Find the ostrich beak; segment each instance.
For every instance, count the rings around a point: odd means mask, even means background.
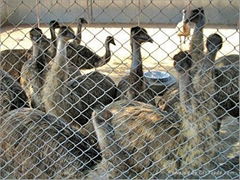
[[[151,39],[150,35],[147,41],[148,42],[153,43],[154,42],[152,38]]]

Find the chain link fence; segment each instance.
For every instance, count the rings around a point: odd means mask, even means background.
[[[48,179],[52,178],[131,179],[195,178],[228,179],[239,179],[239,9],[239,2],[235,0],[214,1],[210,0],[195,1],[189,0],[182,1],[162,0],[157,1],[149,0],[144,1],[136,0],[72,0],[68,1],[58,0],[45,1],[13,0],[1,0],[0,5],[1,12],[0,99],[0,175],[1,179],[24,178],[37,178]]]

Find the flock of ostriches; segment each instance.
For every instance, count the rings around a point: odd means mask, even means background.
[[[121,79],[118,85],[109,77],[97,71],[82,75],[79,70],[103,66],[111,60],[110,44],[115,44],[113,36],[107,36],[105,43],[106,53],[101,57],[86,47],[81,45],[81,32],[82,24],[87,23],[83,18],[79,18],[77,35],[69,26],[61,26],[55,21],[50,22],[51,39],[47,38],[38,27],[31,29],[30,36],[32,43],[32,48],[28,50],[6,50],[1,52],[0,87],[0,128],[0,178],[84,178],[99,173],[99,169],[109,178],[161,178],[160,174],[172,175],[177,174],[186,175],[200,168],[204,165],[212,169],[221,167],[225,171],[234,171],[238,157],[226,160],[230,165],[220,165],[213,161],[218,153],[217,145],[222,140],[218,138],[221,121],[226,114],[239,118],[239,55],[224,56],[215,62],[216,53],[222,48],[222,38],[217,34],[213,34],[208,37],[206,43],[207,52],[204,52],[203,31],[206,22],[203,8],[198,8],[191,11],[185,19],[184,24],[191,23],[195,25],[193,34],[191,38],[189,51],[181,51],[173,57],[175,69],[179,78],[177,85],[172,86],[162,97],[159,104],[155,104],[154,95],[147,87],[143,73],[141,54],[141,44],[154,41],[144,28],[137,26],[131,28],[130,37],[132,52],[132,64],[129,74]],[[56,29],[60,30],[56,36]]]

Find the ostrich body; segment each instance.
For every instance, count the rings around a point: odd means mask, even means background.
[[[18,108],[24,107],[28,107],[28,101],[27,97],[25,93],[18,82],[8,73],[3,70],[0,70],[0,111],[0,115],[2,115],[7,112]]]
[[[0,177],[8,179],[50,179],[54,178],[59,179],[65,178],[68,179],[78,179],[83,177],[89,170],[93,169],[97,162],[101,160],[101,157],[97,148],[91,144],[87,137],[84,136],[77,131],[67,126],[67,124],[60,118],[47,114],[35,109],[22,108],[10,112],[1,117],[0,118],[1,129],[0,138],[5,141],[0,141],[0,162],[1,166]]]
[[[69,70],[67,65],[68,61],[67,56],[67,41],[70,39],[76,38],[71,28],[63,26],[60,30],[57,42],[57,53],[53,61],[50,69],[47,73],[46,77],[46,81],[44,85],[42,93],[43,97],[43,101],[45,105],[46,112],[50,112],[58,117],[61,117],[69,123],[71,123],[75,125],[84,124],[88,121],[91,116],[92,108],[96,105],[105,105],[111,102],[115,99],[116,95],[116,88],[114,83],[112,79],[98,72],[93,72],[76,78],[71,80],[69,78]]]
[[[21,70],[23,65],[31,56],[31,49],[28,50],[24,49],[8,49],[0,52],[0,68],[5,71],[9,73],[12,77],[19,81],[20,79]]]
[[[22,87],[25,91],[27,95],[30,102],[31,107],[33,108],[37,108],[43,111],[45,111],[45,109],[42,103],[42,101],[41,90],[45,81],[46,70],[46,66],[48,59],[46,52],[48,48],[49,44],[47,39],[43,37],[42,31],[38,28],[33,28],[30,32],[30,37],[32,41],[33,45],[32,51],[33,53],[32,58],[25,62],[22,68],[20,82]]]
[[[146,84],[143,73],[142,61],[141,52],[141,44],[145,42],[153,42],[152,38],[148,35],[146,30],[143,28],[137,26],[132,28],[131,29],[130,41],[132,50],[132,62],[131,66],[130,73],[129,75],[124,77],[119,83],[117,89],[118,87],[118,94],[117,96],[121,99],[135,100],[148,103],[155,104],[154,99],[154,95],[148,90],[147,89]]]
[[[239,119],[239,82],[240,84],[239,75],[239,64],[231,64],[233,65],[229,65],[218,68],[217,66],[215,69],[215,88],[217,93],[214,95],[215,99],[218,103],[218,105],[215,110],[217,115],[219,119],[219,124],[217,129],[219,130],[221,126],[221,122],[223,117],[228,114],[234,117]]]
[[[231,65],[236,64],[236,66],[239,66],[239,62],[240,60],[239,55],[235,54],[231,54],[233,55],[229,55],[221,57],[216,60],[216,67],[220,68],[221,67]]]
[[[216,138],[212,135],[214,131],[212,124],[216,117],[209,109],[214,109],[216,103],[212,96],[215,92],[214,85],[212,63],[211,57],[216,48],[208,54],[200,65],[194,76],[191,74],[192,62],[191,55],[186,52],[181,52],[173,57],[175,61],[174,66],[178,73],[179,77],[179,87],[181,104],[178,110],[178,119],[174,116],[165,112],[158,110],[154,106],[135,101],[129,102],[125,100],[115,102],[103,110],[96,110],[93,115],[93,122],[102,152],[103,157],[106,161],[110,178],[157,178],[158,173],[175,173],[179,171],[183,173],[191,173],[195,168],[199,168],[204,164],[212,160],[216,150]],[[211,46],[218,46],[220,44],[215,44]]]

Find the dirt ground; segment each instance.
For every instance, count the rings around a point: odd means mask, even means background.
[[[103,46],[105,38],[109,35],[114,36],[116,44],[116,46],[111,45],[111,49],[113,55],[110,62],[102,67],[98,68],[97,70],[113,78],[116,83],[125,75],[128,73],[131,62],[131,52],[129,38],[130,28],[108,27],[103,28],[99,27],[90,27],[90,26],[83,29],[82,37],[83,45],[85,45],[100,55],[103,55],[105,51]],[[172,66],[173,62],[171,59],[179,50],[179,38],[176,34],[176,29],[172,27],[166,27],[168,28],[162,27],[146,28],[148,32],[155,42],[151,43],[145,43],[142,47],[142,54],[144,69],[144,71],[153,70],[157,70],[168,71],[176,77],[176,74]],[[221,131],[221,135],[222,139],[221,144],[224,154],[230,158],[240,154],[239,132],[239,121],[228,116],[224,121]],[[26,48],[31,48],[31,43],[28,32],[30,31],[30,27],[26,26],[22,26],[14,29],[8,28],[2,29],[0,34],[1,42],[1,50],[7,49]],[[239,54],[239,33],[236,29],[224,28],[219,29],[213,28],[205,28],[204,32],[205,38],[212,33],[219,33],[223,38],[224,42],[223,47],[216,57],[220,57],[224,55],[235,54]],[[46,26],[42,26],[43,32],[50,38],[50,32]],[[187,40],[186,44],[182,45],[182,49],[187,50],[189,42]],[[86,73],[92,70],[86,70],[82,73]]]

